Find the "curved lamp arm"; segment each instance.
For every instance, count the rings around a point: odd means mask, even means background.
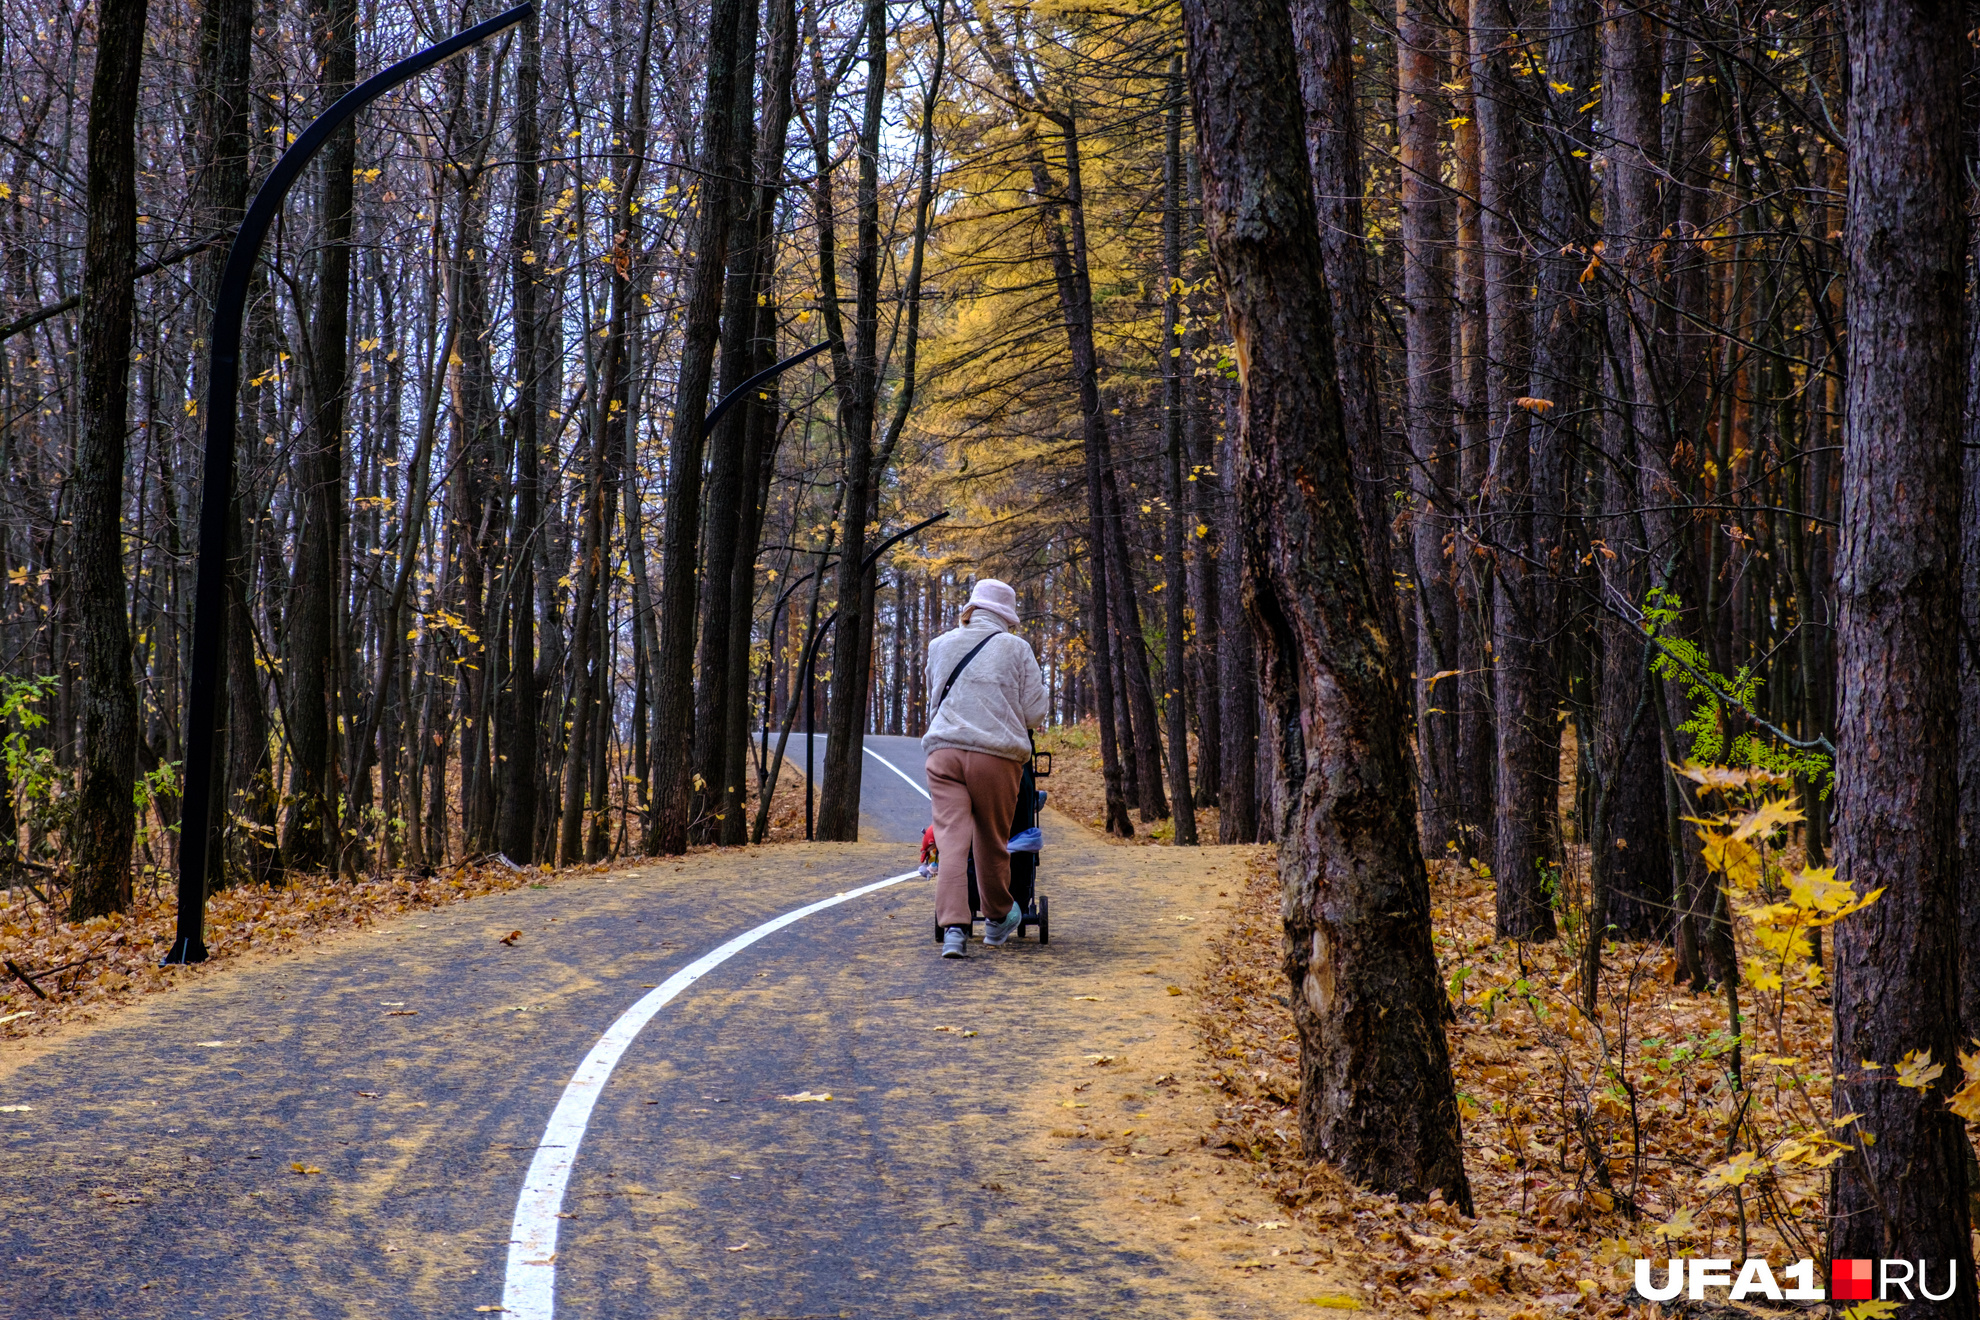
[[[249,282],[263,242],[291,187],[331,135],[371,102],[424,71],[530,17],[535,7],[528,2],[411,56],[364,81],[317,117],[285,152],[256,193],[233,240],[219,286],[211,326],[202,499],[186,721],[186,741],[178,866],[177,936],[164,964],[201,962],[208,957],[203,935],[207,861],[218,840],[211,824],[216,724],[226,680],[222,659],[225,636],[228,516],[233,498],[240,342]]]

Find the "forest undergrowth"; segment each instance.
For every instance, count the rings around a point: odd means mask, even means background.
[[[1747,1002],[1739,1033],[1730,1030],[1725,989],[1673,985],[1674,955],[1659,943],[1615,943],[1606,948],[1595,1015],[1583,1012],[1577,940],[1528,945],[1494,938],[1494,885],[1483,867],[1446,860],[1430,864],[1434,939],[1454,1018],[1447,1024],[1477,1218],[1469,1220],[1438,1198],[1416,1206],[1364,1191],[1304,1157],[1299,1130],[1298,1040],[1286,988],[1277,862],[1268,850],[1253,863],[1231,924],[1216,941],[1203,990],[1202,1043],[1224,1097],[1206,1143],[1231,1160],[1247,1162],[1302,1226],[1352,1238],[1340,1248],[1379,1263],[1381,1300],[1434,1314],[1543,1310],[1612,1315],[1628,1313],[1636,1258],[1765,1256],[1777,1272],[1801,1258],[1822,1258],[1829,1164],[1848,1155],[1857,1133],[1830,1117],[1831,1008],[1809,933],[1876,900],[1823,887],[1827,872],[1801,870],[1797,854],[1770,861],[1753,841],[1791,812],[1757,793],[1703,825],[1707,860],[1726,867]],[[1921,1089],[1947,1061],[1888,1060],[1898,1084]],[[1965,1056],[1968,1084],[1954,1104],[1970,1122],[1975,1059]]]
[[[1052,753],[1052,776],[1040,786],[1047,789],[1051,804],[1077,820],[1097,830],[1105,829],[1105,787],[1097,720],[1088,720],[1077,723],[1060,725],[1040,732],[1035,739],[1040,751]],[[1119,842],[1164,845],[1174,843],[1174,818],[1149,822],[1136,817],[1137,834]],[[1197,804],[1195,810],[1198,839],[1205,844],[1219,841],[1219,812],[1215,806]],[[1189,753],[1192,779],[1198,767],[1197,742],[1192,734]]]

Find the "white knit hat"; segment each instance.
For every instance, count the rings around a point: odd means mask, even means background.
[[[997,617],[1014,629],[1018,623],[1017,603],[1014,589],[1005,582],[995,579],[979,579],[975,584],[965,608],[980,609]]]

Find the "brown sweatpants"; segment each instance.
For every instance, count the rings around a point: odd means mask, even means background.
[[[969,925],[972,919],[968,895],[968,863],[973,851],[981,908],[986,918],[1003,919],[1011,909],[1009,836],[1022,775],[1023,764],[985,753],[943,747],[927,755],[926,767],[939,860],[936,888],[937,920],[940,925]]]

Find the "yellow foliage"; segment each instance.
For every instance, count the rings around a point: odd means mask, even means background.
[[[1703,1185],[1712,1190],[1743,1185],[1751,1175],[1765,1172],[1770,1163],[1753,1151],[1741,1151],[1709,1169]]]
[[[1866,1300],[1846,1309],[1841,1314],[1845,1320],[1888,1320],[1896,1314],[1898,1308],[1896,1302],[1877,1300]]]
[[[1959,1056],[1964,1083],[1953,1093],[1949,1105],[1953,1112],[1968,1122],[1980,1121],[1980,1050],[1970,1051],[1960,1051]]]
[[[1944,1072],[1944,1065],[1932,1063],[1930,1051],[1911,1050],[1899,1062],[1896,1081],[1901,1085],[1911,1089],[1924,1090]]]

